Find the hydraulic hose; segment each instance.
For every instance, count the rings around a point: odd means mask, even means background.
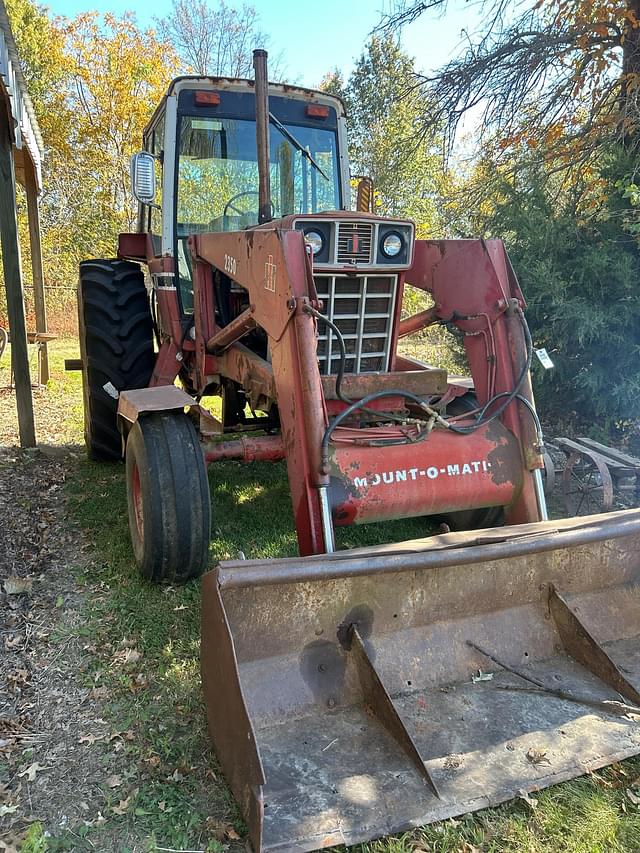
[[[533,344],[529,328],[522,310],[519,306],[515,306],[514,310],[521,322],[526,343],[527,357],[514,387],[511,392],[502,392],[494,396],[486,403],[477,416],[475,423],[467,427],[460,427],[450,423],[449,428],[453,431],[460,434],[469,434],[499,417],[518,395],[531,367],[533,352]],[[505,396],[507,398],[496,411],[487,418],[483,420],[485,413],[495,401]],[[522,396],[522,400],[527,399]]]

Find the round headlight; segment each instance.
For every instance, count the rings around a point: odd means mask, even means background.
[[[404,242],[401,236],[398,233],[392,232],[385,236],[382,242],[381,248],[384,255],[389,258],[395,258],[400,254],[404,246]]]
[[[306,246],[309,247],[314,255],[318,255],[322,250],[324,246],[324,240],[323,236],[320,232],[312,230],[304,232],[304,238]]]

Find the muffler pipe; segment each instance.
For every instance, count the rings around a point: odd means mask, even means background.
[[[267,66],[267,51],[261,49],[253,50],[253,59],[255,83],[255,98],[257,154],[259,179],[258,191],[259,201],[258,220],[260,224],[271,221],[272,217],[272,209],[270,185],[269,117],[268,73]]]

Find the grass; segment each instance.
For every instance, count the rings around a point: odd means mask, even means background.
[[[123,736],[118,759],[125,787],[116,794],[105,785],[103,790],[105,823],[100,826],[72,828],[76,834],[42,840],[40,829],[34,829],[30,850],[156,850],[156,846],[214,851],[242,849],[243,824],[209,748],[199,684],[198,664],[200,591],[197,581],[182,587],[153,587],[141,581],[135,568],[127,534],[126,501],[122,466],[98,466],[79,458],[67,488],[71,520],[85,529],[92,544],[91,559],[78,577],[78,585],[86,591],[85,616],[92,652],[82,676],[88,685],[104,691],[105,715]],[[634,799],[640,785],[640,760],[635,759],[537,794],[535,805],[519,800],[472,815],[352,848],[356,853],[473,853],[477,851],[511,851],[515,853],[612,853],[640,850],[640,813]],[[244,552],[248,558],[295,554],[296,544],[284,465],[224,463],[217,464],[210,473],[213,512],[211,562]],[[81,441],[79,374],[59,375],[63,358],[77,355],[72,343],[58,342],[52,346],[52,379],[46,400],[52,408],[64,403],[59,432],[71,443]],[[338,531],[342,547],[424,535],[424,522],[417,520]],[[79,833],[87,836],[87,848],[80,846]]]
[[[199,588],[196,582],[181,588],[153,588],[137,579],[126,535],[126,505],[121,467],[105,468],[81,462],[77,478],[69,484],[74,517],[93,535],[96,559],[86,579],[104,590],[102,599],[92,605],[91,621],[96,627],[98,644],[117,647],[125,637],[141,650],[153,683],[131,695],[132,672],[101,671],[100,682],[110,685],[120,697],[110,710],[122,720],[119,727],[133,727],[136,734],[134,754],[143,762],[153,755],[159,755],[167,771],[176,766],[196,768],[178,790],[165,780],[140,784],[134,810],[135,819],[166,846],[193,845],[206,843],[207,810],[197,785],[204,784],[220,821],[242,828],[221,780],[214,785],[205,775],[209,762],[197,673]],[[632,760],[540,793],[535,808],[521,800],[397,837],[355,846],[358,853],[408,853],[412,851],[490,851],[588,853],[640,850],[640,812],[625,792],[640,785],[640,761]],[[225,463],[215,467],[211,477],[212,502],[215,508],[213,560],[244,550],[247,556],[291,555],[295,549],[285,476],[281,466]],[[160,798],[175,805],[175,812],[159,814],[152,804]],[[177,803],[189,804],[190,826]]]
[[[75,338],[63,338],[48,344],[50,373],[50,379],[46,389],[34,389],[33,396],[38,441],[47,444],[73,444],[82,442],[83,424],[83,412],[81,378],[80,372],[66,372],[64,368],[65,359],[79,358],[79,345]],[[18,442],[17,422],[15,415],[15,394],[5,390],[0,393],[0,444],[9,444]],[[7,389],[10,379],[11,346],[9,345],[0,359],[0,389]],[[29,345],[29,360],[32,380],[35,381],[37,374],[37,349]]]

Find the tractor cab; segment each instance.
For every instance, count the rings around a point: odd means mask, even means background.
[[[259,156],[256,129],[255,82],[211,77],[182,77],[173,81],[144,133],[144,152],[134,157],[132,168],[133,190],[140,204],[139,231],[151,235],[155,254],[176,258],[176,278],[183,315],[193,312],[192,265],[186,239],[193,234],[243,230],[259,224]],[[350,207],[349,173],[346,152],[346,117],[342,100],[324,93],[282,84],[270,84],[268,105],[270,205],[269,220],[291,215],[314,214]],[[155,193],[156,182],[161,184],[161,194]]]

